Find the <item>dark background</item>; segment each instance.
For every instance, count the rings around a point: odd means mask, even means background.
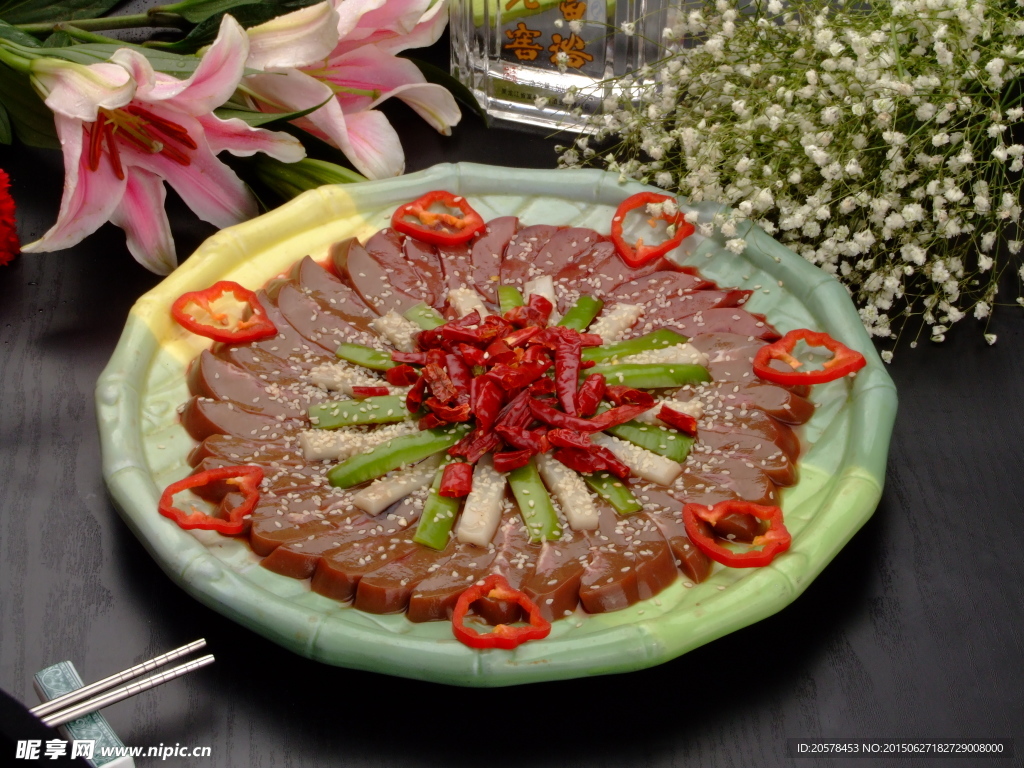
[[[159,281],[130,258],[120,231],[109,225],[68,252],[23,255],[0,272],[0,687],[30,706],[37,703],[30,684],[34,671],[69,658],[88,682],[202,636],[217,664],[104,711],[125,744],[210,746],[213,757],[165,764],[209,766],[431,766],[472,765],[606,766],[1021,765],[1024,752],[1024,585],[1021,400],[1024,395],[1024,312],[1016,306],[1000,307],[990,328],[1000,339],[990,348],[974,320],[960,322],[942,345],[900,346],[890,370],[901,395],[884,496],[874,516],[798,600],[779,614],[656,668],[624,675],[492,690],[459,689],[324,666],[289,653],[195,602],[166,578],[116,514],[103,485],[92,388],[114,349],[131,303]],[[403,138],[410,172],[449,160],[544,168],[556,166],[555,137],[486,128],[470,113],[450,138],[438,136],[404,107],[386,109]],[[787,737],[964,739],[1014,738],[1018,758],[997,760],[795,760],[787,757]],[[34,240],[54,222],[61,193],[62,159],[58,152],[0,146],[0,164],[11,176],[23,242]],[[172,198],[169,203],[179,254],[188,254],[213,231]],[[1001,296],[1008,304],[1019,293],[1013,280]]]

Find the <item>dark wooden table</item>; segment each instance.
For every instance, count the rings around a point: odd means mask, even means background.
[[[874,516],[799,599],[781,613],[655,669],[625,675],[494,690],[459,689],[324,666],[293,655],[200,605],[166,578],[118,516],[104,489],[93,403],[93,384],[112,353],[131,303],[159,280],[130,260],[120,231],[109,226],[68,252],[22,256],[0,271],[0,688],[33,705],[32,673],[67,658],[91,681],[199,637],[207,637],[216,665],[104,711],[127,745],[210,746],[212,757],[166,764],[209,766],[611,766],[942,765],[1019,765],[1024,751],[1024,556],[1020,542],[1023,527],[1024,313],[1017,307],[1001,308],[991,328],[1000,341],[990,348],[968,320],[941,345],[902,346],[891,368],[901,399],[883,499]],[[450,138],[437,137],[402,107],[390,112],[402,135],[411,171],[449,160],[553,168],[555,139],[485,127],[469,115]],[[1016,738],[1015,760],[793,760],[787,756],[787,737],[962,739]],[[63,172],[59,153],[0,147],[0,165],[12,175],[23,240],[37,238],[55,219]],[[180,253],[187,254],[211,233],[174,199],[170,206]]]

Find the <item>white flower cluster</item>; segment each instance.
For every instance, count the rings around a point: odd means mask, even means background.
[[[738,5],[726,0],[709,0],[681,15],[664,39],[685,42],[666,53],[658,84],[639,91],[632,80],[605,100],[603,113],[593,118],[591,136],[583,136],[560,158],[562,166],[597,165],[680,193],[693,202],[712,200],[732,205],[733,214],[704,224],[704,232],[719,227],[730,251],[742,251],[743,241],[732,235],[748,219],[846,284],[871,335],[893,338],[908,316],[921,316],[935,341],[942,341],[950,326],[970,314],[982,320],[992,312],[1004,265],[1019,261],[1024,144],[1013,143],[1013,127],[1024,115],[1024,0],[883,0],[845,4],[820,0],[756,0]]]

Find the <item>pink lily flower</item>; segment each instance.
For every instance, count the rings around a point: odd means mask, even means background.
[[[447,22],[447,3],[443,0],[430,7],[430,0],[328,0],[249,29],[251,51],[247,66],[265,72],[245,78],[244,89],[261,109],[298,111],[324,104],[294,124],[340,149],[360,173],[372,179],[401,175],[406,164],[397,133],[376,106],[390,97],[400,98],[443,135],[449,135],[462,116],[452,95],[442,86],[428,83],[414,63],[393,55],[407,48],[429,45],[437,40]]]
[[[224,16],[217,37],[187,81],[156,72],[145,57],[130,48],[116,50],[110,61],[86,66],[50,59],[37,59],[31,64],[33,80],[53,112],[65,162],[64,192],[56,224],[40,239],[24,247],[24,251],[52,251],[72,247],[109,220],[126,232],[128,248],[136,260],[155,273],[167,274],[178,264],[165,207],[165,180],[200,218],[219,227],[227,227],[257,215],[257,201],[236,174],[215,156],[224,150],[243,157],[261,151],[284,162],[298,162],[305,154],[300,142],[288,135],[251,127],[239,119],[221,120],[211,110],[227,101],[240,82],[249,48],[245,32],[231,16]]]

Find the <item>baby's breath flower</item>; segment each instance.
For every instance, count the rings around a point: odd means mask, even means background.
[[[680,12],[663,37],[669,43],[688,37],[696,45],[671,48],[651,72],[619,84],[622,97],[598,95],[591,103],[604,103],[592,126],[597,141],[619,138],[604,158],[580,143],[562,156],[561,165],[599,164],[620,175],[653,182],[693,203],[717,201],[735,212],[700,222],[687,216],[705,238],[720,233],[729,252],[742,253],[746,246],[736,225],[749,220],[845,284],[870,335],[893,339],[907,318],[920,317],[936,342],[944,339],[951,326],[971,316],[983,321],[992,315],[997,277],[996,258],[1008,252],[1024,281],[1020,227],[1024,144],[1012,142],[1024,113],[1015,91],[1002,85],[1024,78],[1024,0],[1008,5],[997,0],[893,0],[887,3],[852,4],[827,0],[770,0],[764,5],[728,0],[707,0]]]

